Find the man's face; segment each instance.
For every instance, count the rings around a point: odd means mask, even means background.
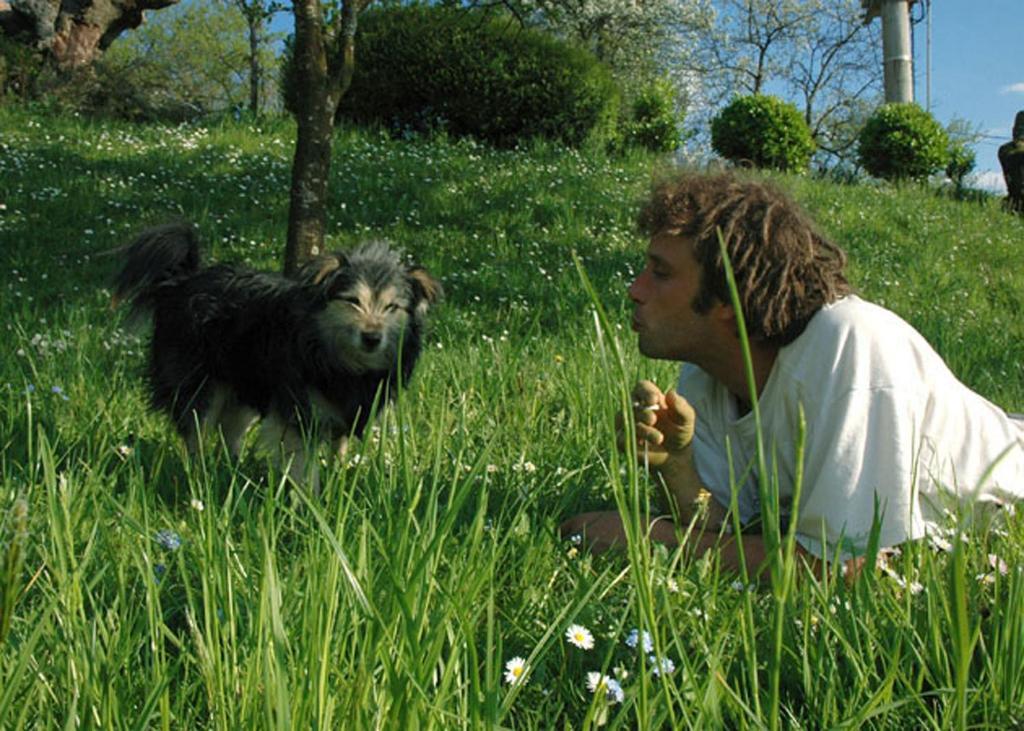
[[[641,353],[652,358],[685,361],[703,365],[719,334],[719,329],[714,326],[713,315],[717,308],[713,306],[708,313],[699,314],[691,307],[700,289],[700,268],[693,251],[693,241],[689,238],[660,232],[651,238],[647,252],[645,267],[628,289],[628,294],[634,305],[632,327],[638,334],[638,346]]]

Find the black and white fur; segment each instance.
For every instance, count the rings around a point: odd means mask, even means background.
[[[382,405],[395,397],[398,386],[408,381],[419,356],[426,312],[441,297],[441,284],[422,268],[405,265],[397,252],[383,242],[365,243],[350,251],[327,254],[311,260],[294,279],[230,264],[201,266],[198,235],[192,224],[175,223],[146,230],[124,249],[126,260],[115,282],[114,302],[129,300],[134,312],[151,315],[153,326],[148,369],[151,407],[169,414],[191,453],[196,451],[206,430],[219,428],[231,452],[237,456],[250,425],[262,418],[262,443],[279,446],[293,480],[302,480],[310,455],[304,445],[330,439],[342,454],[349,435],[360,436],[376,402]],[[315,490],[318,484],[315,469],[311,479]]]

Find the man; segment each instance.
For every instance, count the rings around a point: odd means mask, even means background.
[[[704,525],[711,528],[687,543],[695,554],[717,546],[724,566],[738,568],[740,541],[748,567],[764,567],[766,541],[757,531],[728,536],[733,481],[740,522],[746,526],[760,518],[756,432],[736,315],[727,286],[719,242],[722,235],[732,265],[747,332],[769,473],[777,472],[783,523],[792,517],[801,413],[806,423],[801,495],[796,513],[797,551],[814,563],[836,560],[853,565],[866,553],[875,521],[881,548],[920,538],[947,522],[945,510],[1000,504],[1024,497],[1024,425],[959,382],[925,340],[897,315],[854,296],[843,273],[845,254],[821,234],[797,205],[771,185],[729,174],[681,175],[658,186],[640,215],[641,228],[650,238],[645,267],[629,289],[640,352],[649,357],[684,361],[676,388],[665,393],[646,380],[634,388],[635,426],[618,424],[620,443],[635,437],[640,455],[659,473],[681,525],[689,525],[704,490],[710,493]],[[622,520],[616,512],[578,515],[562,525],[563,535],[582,533],[595,551],[625,542]],[[652,540],[675,545],[678,533],[672,519],[658,519],[649,527]]]

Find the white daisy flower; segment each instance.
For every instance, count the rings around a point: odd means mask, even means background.
[[[624,692],[620,684],[617,680],[599,672],[594,671],[587,674],[587,686],[589,691],[595,694],[604,691],[608,700],[614,703],[621,703],[624,698]]]
[[[573,624],[567,629],[565,634],[566,640],[576,647],[585,650],[591,650],[594,646],[594,639],[590,631],[584,626],[577,624]]]
[[[606,687],[606,684],[608,677],[598,672],[593,671],[587,673],[587,688],[592,693],[596,692],[601,687]]]
[[[516,684],[522,681],[524,675],[527,669],[526,662],[524,658],[517,656],[509,660],[505,665],[505,671],[504,678],[507,683],[512,684]]]

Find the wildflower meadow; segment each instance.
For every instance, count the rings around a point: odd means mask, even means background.
[[[341,249],[365,238],[388,238],[443,281],[446,297],[433,314],[425,350],[411,385],[340,462],[326,461],[318,498],[292,488],[252,438],[238,461],[213,440],[192,460],[165,419],[147,411],[143,381],[146,333],[109,304],[117,248],[143,227],[178,217],[198,224],[208,259],[281,268],[295,127],[286,121],[249,119],[180,126],[140,126],[47,115],[25,108],[0,108],[0,308],[5,353],[0,365],[0,728],[640,729],[727,728],[1024,728],[1024,518],[1012,511],[986,532],[966,532],[953,514],[946,535],[890,552],[854,583],[804,574],[782,546],[779,571],[762,581],[721,570],[712,555],[687,563],[681,552],[647,544],[638,529],[660,498],[641,466],[616,451],[613,423],[637,377],[671,385],[677,365],[641,359],[630,331],[626,288],[642,264],[644,244],[633,226],[637,205],[660,161],[641,152],[618,156],[542,145],[503,151],[441,137],[395,140],[367,131],[338,130],[330,185],[329,244]],[[1004,213],[996,199],[960,200],[932,187],[843,183],[807,176],[778,178],[848,252],[854,287],[918,327],[966,384],[1012,411],[1024,411],[1024,220]],[[560,521],[582,510],[614,507],[627,510],[635,530],[626,550],[596,556],[556,531]]]

